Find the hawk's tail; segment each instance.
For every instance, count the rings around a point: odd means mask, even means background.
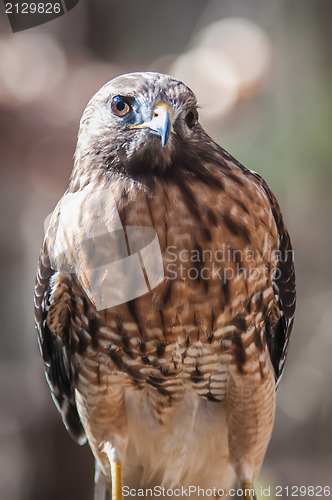
[[[111,479],[106,477],[100,469],[100,468],[96,461],[95,468],[95,481],[94,496],[94,500],[111,500],[112,496],[111,491]]]

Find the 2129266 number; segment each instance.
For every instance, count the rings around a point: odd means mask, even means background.
[[[34,14],[38,13],[39,14],[59,14],[61,11],[61,3],[55,3],[53,4],[49,2],[47,3],[40,2],[36,3],[21,3],[23,4],[15,3],[9,3],[9,2],[5,4],[5,9],[6,14]]]

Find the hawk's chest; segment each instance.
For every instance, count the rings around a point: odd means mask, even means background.
[[[85,369],[94,371],[101,386],[111,382],[148,391],[150,404],[162,421],[168,409],[183,399],[185,387],[191,386],[198,395],[213,401],[223,401],[228,381],[228,366],[233,365],[241,369],[247,357],[241,335],[245,333],[245,343],[252,345],[255,331],[262,331],[262,317],[256,309],[257,295],[264,296],[264,307],[274,300],[272,287],[266,276],[266,267],[274,268],[269,251],[275,242],[272,224],[259,196],[250,199],[254,209],[249,216],[248,195],[236,190],[231,183],[227,191],[221,191],[201,184],[176,186],[170,185],[165,186],[160,183],[150,192],[131,190],[125,197],[122,191],[114,195],[121,223],[126,235],[129,251],[134,249],[145,278],[148,290],[112,307],[95,312],[93,308],[85,307],[82,324],[86,339],[91,335],[91,343],[83,354],[88,363],[79,359],[81,374]],[[134,231],[144,228],[154,233],[158,244],[150,254],[145,249],[155,238],[134,242],[130,239]],[[162,275],[155,287],[151,285],[156,262],[161,262]],[[114,287],[121,289],[123,282],[115,279]],[[75,340],[82,343],[82,334],[77,333]],[[252,269],[256,272],[255,279],[249,279]]]

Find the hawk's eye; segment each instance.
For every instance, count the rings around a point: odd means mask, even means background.
[[[117,116],[122,117],[129,113],[131,109],[131,105],[128,99],[128,98],[120,96],[116,96],[112,98],[111,108],[113,113]]]
[[[187,124],[189,128],[193,128],[194,126],[197,122],[198,118],[198,114],[196,109],[195,108],[191,108],[193,109],[190,109],[185,118],[186,124]]]

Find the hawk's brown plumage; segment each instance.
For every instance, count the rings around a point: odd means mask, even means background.
[[[261,466],[273,426],[275,389],[283,370],[295,310],[295,281],[291,242],[275,197],[259,175],[245,168],[211,139],[196,120],[196,98],[186,86],[168,76],[155,73],[137,73],[118,77],[105,85],[91,100],[82,117],[74,167],[67,194],[80,194],[80,204],[66,225],[66,245],[82,264],[75,274],[54,264],[52,252],[59,252],[63,243],[60,228],[61,205],[54,212],[40,258],[35,293],[36,318],[47,377],[55,401],[72,436],[81,444],[87,438],[95,456],[99,478],[95,498],[103,498],[104,485],[119,477],[116,467],[123,467],[124,485],[135,487],[194,485],[209,488],[230,488],[236,476],[242,485],[252,484]],[[98,311],[91,297],[89,282],[103,294],[103,277],[95,273],[98,242],[94,240],[93,249],[85,254],[81,243],[99,222],[90,200],[98,190],[113,197],[123,227],[138,226],[156,230],[163,259],[164,280],[156,287],[135,299]],[[104,209],[105,220],[110,218],[105,202]],[[113,287],[121,289],[122,283],[116,282]]]

